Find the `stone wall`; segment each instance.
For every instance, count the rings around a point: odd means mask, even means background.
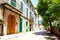
[[[10,15],[14,15],[16,17],[16,21],[17,25],[15,25],[15,33],[18,33],[19,31],[19,15],[7,9],[5,9],[4,18],[4,25],[3,23],[4,29],[3,27],[4,31],[3,29],[4,32],[3,32],[5,36],[7,33],[7,26],[8,22],[7,22],[9,14]]]

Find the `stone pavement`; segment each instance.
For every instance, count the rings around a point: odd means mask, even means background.
[[[7,38],[3,39],[4,37],[0,40],[58,40],[57,37],[53,36],[55,35],[51,35],[47,34],[47,31],[45,30],[39,30],[41,31],[36,31],[32,32],[22,33],[11,35],[13,37],[9,38],[7,35]],[[6,36],[5,35],[5,37],[6,37]]]

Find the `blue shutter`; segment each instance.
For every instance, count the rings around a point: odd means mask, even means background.
[[[20,10],[23,11],[23,3],[21,1]]]
[[[30,11],[30,19],[32,19],[33,21],[34,17],[33,19],[33,15]]]
[[[31,11],[30,13],[30,19],[31,17]]]
[[[26,16],[28,19],[28,8],[26,8]]]
[[[11,0],[11,5],[14,7],[16,7],[16,0]]]

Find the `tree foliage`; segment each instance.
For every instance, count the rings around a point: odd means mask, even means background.
[[[52,1],[54,0],[39,0],[37,5],[37,9],[38,13],[42,16],[43,20],[43,25],[46,26],[50,26],[51,27],[52,26],[52,22],[56,21],[54,20],[59,20],[60,16],[60,1],[58,0]]]

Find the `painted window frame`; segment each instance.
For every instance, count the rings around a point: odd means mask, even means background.
[[[28,8],[26,8],[26,16],[28,19]]]
[[[23,2],[20,2],[20,9],[23,13]]]
[[[16,7],[16,0],[11,0],[11,5],[14,7]]]

